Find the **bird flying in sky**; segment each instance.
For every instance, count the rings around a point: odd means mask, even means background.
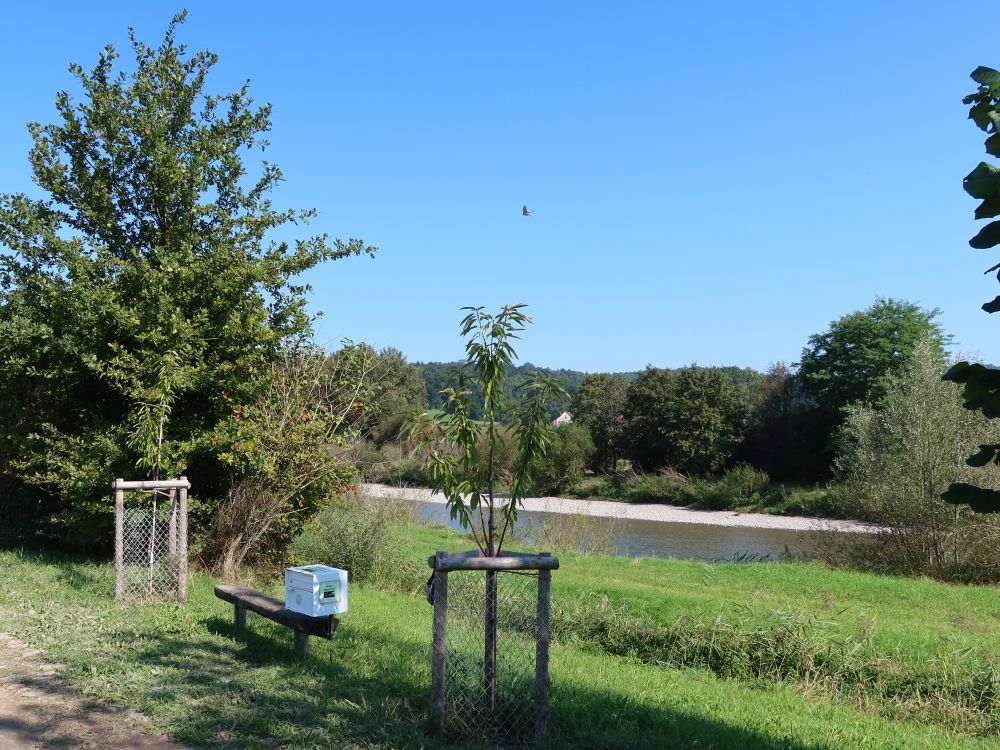
[[[522,208],[522,215],[525,216],[531,216],[532,214],[532,210],[531,212],[525,204]]]

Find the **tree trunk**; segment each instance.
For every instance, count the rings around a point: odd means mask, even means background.
[[[496,688],[496,648],[497,626],[497,572],[491,570],[486,572],[485,609],[485,637],[484,680],[484,696],[491,714],[495,710]]]

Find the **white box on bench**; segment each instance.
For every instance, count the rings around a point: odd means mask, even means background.
[[[290,610],[315,617],[341,614],[348,610],[348,571],[319,564],[285,568],[285,607]]]

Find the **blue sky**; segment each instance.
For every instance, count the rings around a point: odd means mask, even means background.
[[[287,178],[276,202],[321,210],[314,229],[379,245],[378,257],[339,261],[310,273],[319,340],[332,344],[345,337],[399,348],[412,360],[457,359],[463,354],[458,332],[461,306],[526,302],[535,321],[519,348],[522,361],[593,372],[690,363],[763,367],[774,360],[796,361],[810,334],[883,295],[941,308],[941,322],[960,350],[1000,363],[1000,319],[978,309],[1000,290],[982,271],[999,259],[965,244],[979,228],[960,179],[984,158],[983,135],[968,120],[960,98],[975,88],[968,75],[978,64],[1000,67],[994,31],[1000,12],[980,3],[345,3],[196,2],[179,37],[193,49],[210,48],[221,55],[209,87],[224,92],[250,77],[255,98],[275,105],[269,159],[281,165]],[[51,121],[56,90],[73,87],[67,63],[92,65],[106,41],[127,51],[127,25],[154,44],[180,3],[12,3],[1,26],[0,192],[30,190],[26,121]]]

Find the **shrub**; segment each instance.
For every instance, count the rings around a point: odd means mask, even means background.
[[[754,467],[744,462],[737,465],[725,471],[719,483],[733,498],[744,501],[749,501],[759,498],[768,488],[770,484],[770,478],[766,471]]]
[[[392,534],[392,525],[398,511],[390,504],[350,494],[341,498],[321,511],[305,525],[301,533],[291,544],[290,551],[293,564],[320,563],[347,570],[353,583],[389,583],[395,580],[404,558]]]
[[[620,494],[622,498],[630,502],[667,503],[675,504],[679,502],[682,490],[689,481],[681,474],[667,468],[656,474],[634,474],[624,479],[623,486]]]
[[[574,423],[567,423],[552,430],[552,439],[543,458],[536,465],[533,474],[535,493],[556,493],[583,477],[585,468],[594,454],[594,445],[587,427]]]
[[[363,481],[395,485],[418,486],[430,486],[432,478],[426,464],[426,449],[420,448],[413,452],[407,453],[401,443],[389,442],[377,449],[369,441],[362,441],[355,446],[353,454]]]
[[[886,395],[877,407],[860,404],[850,407],[839,440],[840,454],[836,464],[860,515],[886,528],[877,544],[856,545],[853,561],[876,569],[948,578],[968,576],[970,568],[980,568],[977,578],[1000,575],[1000,557],[995,544],[983,544],[984,539],[997,537],[1000,524],[993,516],[974,517],[968,509],[947,505],[939,496],[951,483],[986,473],[993,484],[1000,480],[1000,468],[994,465],[972,472],[963,459],[977,450],[978,444],[1000,442],[999,427],[978,413],[963,409],[960,386],[940,379],[944,366],[934,341],[919,344],[898,379],[887,387]]]

